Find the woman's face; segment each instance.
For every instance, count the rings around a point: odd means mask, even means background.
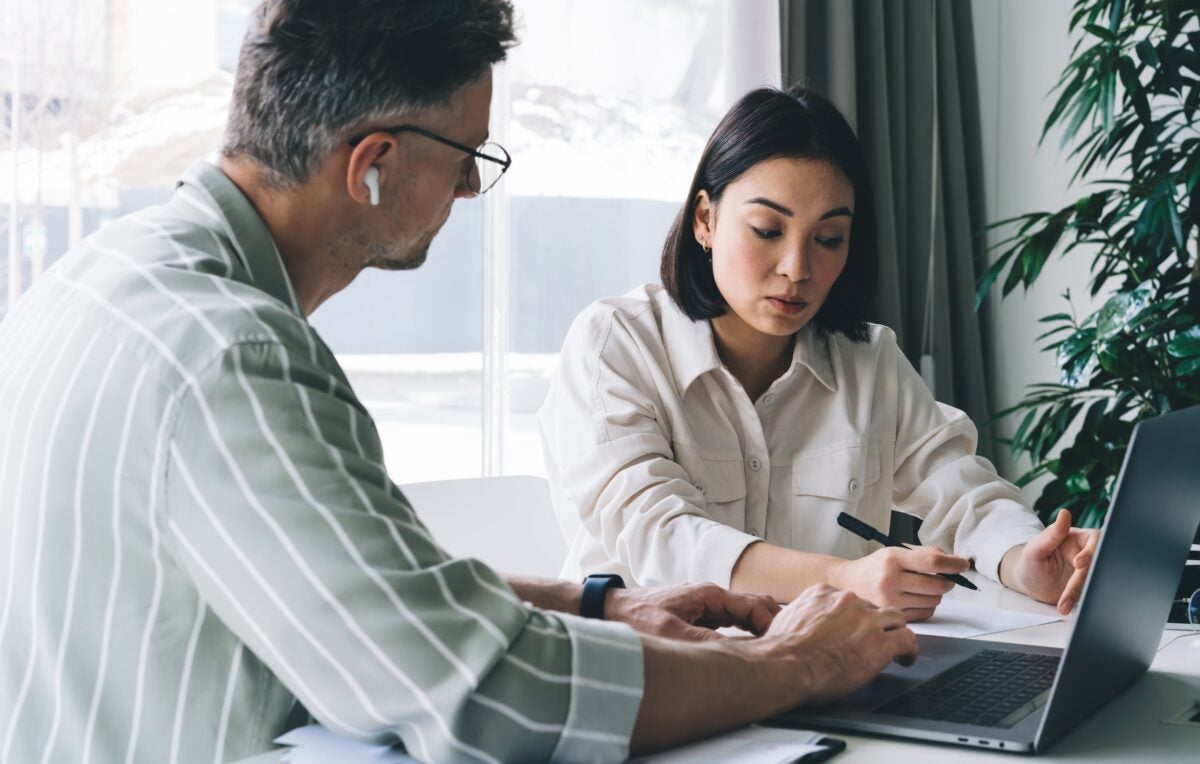
[[[775,337],[788,337],[802,328],[817,314],[846,263],[855,200],[853,186],[840,170],[826,161],[779,157],[760,162],[727,186],[716,211],[705,191],[700,191],[693,230],[700,245],[710,247],[715,282],[730,311],[718,320],[739,322],[754,332]]]

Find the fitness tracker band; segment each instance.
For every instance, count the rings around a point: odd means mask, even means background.
[[[610,588],[626,588],[623,580],[619,575],[611,574],[594,574],[586,577],[583,582],[580,599],[580,615],[586,618],[604,619],[604,605],[607,592]]]

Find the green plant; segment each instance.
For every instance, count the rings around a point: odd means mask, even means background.
[[[1017,481],[1023,485],[1043,475],[1052,476],[1034,507],[1046,521],[1064,506],[1087,528],[1101,524],[1135,423],[1147,417],[1200,403],[1200,261],[1194,244],[1200,231],[1200,135],[1194,118],[1200,109],[1200,5],[1193,0],[1076,0],[1070,28],[1078,36],[1070,62],[1056,86],[1057,99],[1044,125],[1042,140],[1055,127],[1063,128],[1062,144],[1076,163],[1075,180],[1093,172],[1117,176],[1089,183],[1089,193],[1056,212],[1034,212],[996,223],[1009,236],[994,246],[1001,253],[979,281],[976,307],[1002,275],[1002,295],[1035,282],[1052,253],[1091,258],[1090,295],[1106,295],[1104,305],[1090,315],[1077,316],[1067,292],[1068,311],[1040,318],[1047,325],[1045,349],[1057,352],[1058,382],[1032,385],[1020,403],[997,414],[997,418],[1023,414],[1009,445],[1014,454],[1028,454],[1034,466]],[[1076,421],[1082,425],[1066,444]],[[1050,458],[1058,443],[1066,446]]]

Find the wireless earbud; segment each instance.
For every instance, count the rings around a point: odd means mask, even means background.
[[[378,206],[379,202],[379,169],[375,166],[371,166],[366,171],[364,175],[364,182],[368,189],[369,193],[369,201],[372,206]]]

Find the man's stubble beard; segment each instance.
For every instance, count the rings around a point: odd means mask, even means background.
[[[427,258],[429,245],[427,244],[418,250],[398,258],[384,248],[374,248],[365,266],[392,271],[412,270],[421,266]]]
[[[388,245],[370,241],[364,232],[360,232],[354,237],[356,248],[366,251],[366,257],[362,268],[377,268],[382,270],[395,271],[412,270],[421,266],[427,259],[428,251],[432,241],[432,236],[407,251],[400,251],[393,245]]]

